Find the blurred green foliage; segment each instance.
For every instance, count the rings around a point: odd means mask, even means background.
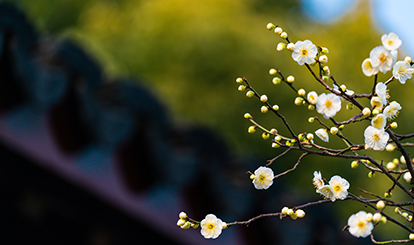
[[[260,111],[261,104],[258,100],[245,97],[244,92],[237,92],[236,77],[246,77],[259,92],[267,94],[271,104],[279,104],[281,113],[287,118],[295,132],[313,132],[319,128],[317,123],[309,124],[307,118],[318,114],[314,111],[310,112],[305,106],[298,107],[293,104],[296,94],[283,84],[276,86],[271,83],[272,77],[267,73],[270,68],[280,69],[285,76],[292,74],[297,78],[293,86],[309,91],[314,90],[319,94],[326,91],[316,83],[304,66],[299,66],[291,58],[290,51],[278,52],[274,48],[282,39],[265,28],[268,21],[280,25],[289,35],[291,41],[310,39],[315,45],[327,47],[330,51],[328,64],[335,79],[357,93],[369,93],[374,79],[365,77],[361,70],[361,64],[375,46],[381,45],[380,38],[382,34],[377,32],[369,16],[369,5],[364,1],[339,21],[328,25],[316,24],[302,14],[297,1],[243,0],[211,0],[205,1],[183,0],[121,0],[115,1],[75,0],[67,1],[45,0],[15,0],[28,14],[40,30],[61,38],[75,39],[98,60],[104,68],[109,80],[127,75],[144,78],[146,83],[168,107],[177,123],[201,124],[214,129],[219,134],[223,136],[236,155],[255,154],[269,160],[284,149],[272,149],[269,141],[261,140],[260,133],[249,135],[246,130],[250,124],[242,115],[249,111],[257,121],[269,128],[276,128],[281,132],[288,135],[280,119],[269,113],[263,116]],[[372,186],[365,169],[351,170],[349,160],[311,156],[304,159],[303,163],[286,180],[290,185],[305,187],[311,201],[319,198],[310,184],[313,170],[321,170],[325,179],[338,173],[351,182],[351,190],[359,194],[355,187],[367,185],[367,190],[381,194],[391,186],[390,182],[374,180],[377,186]],[[396,133],[408,133],[414,131],[408,116],[414,105],[404,98],[410,98],[409,89],[404,89],[397,81],[389,85],[392,100],[397,99],[404,108],[397,120],[400,126]],[[353,142],[363,144],[363,131],[369,123],[364,122],[357,125],[347,126],[343,132]],[[298,154],[290,154],[276,161],[274,168],[281,171],[292,167],[297,160]],[[348,215],[363,208],[358,205],[339,205],[344,211],[340,215],[345,225]],[[335,119],[340,122],[358,113],[358,109],[346,112],[344,103],[342,109]],[[331,146],[345,147],[344,143],[331,135]],[[389,75],[379,74],[379,81],[385,81]],[[361,100],[362,105],[369,106],[369,101]],[[318,144],[326,145],[318,139],[314,139]],[[397,190],[394,197],[399,198]],[[390,158],[400,156],[396,154]]]

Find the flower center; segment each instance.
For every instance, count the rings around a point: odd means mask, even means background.
[[[379,134],[377,133],[376,133],[372,136],[374,140],[374,141],[378,141],[380,138]]]
[[[258,178],[260,182],[264,182],[266,178],[267,177],[263,174],[260,174]]]
[[[329,100],[328,99],[325,103],[325,107],[329,109],[332,105],[332,102]]]
[[[381,126],[383,122],[383,118],[382,117],[378,117],[374,120],[373,125],[374,123],[375,127],[379,128],[379,126]]]
[[[389,46],[392,46],[393,42],[392,40],[389,40],[388,43]]]
[[[398,70],[398,73],[403,74],[401,73],[405,73],[405,69],[402,67],[401,66]]]
[[[385,54],[381,54],[379,57],[380,62],[383,63],[387,61],[387,56]]]
[[[213,223],[210,223],[207,225],[207,229],[212,230],[214,229],[215,225]]]
[[[359,221],[357,225],[360,229],[364,228],[365,224],[365,222],[361,221]]]
[[[341,186],[338,184],[333,187],[334,191],[338,192],[339,191],[341,190]]]
[[[301,53],[302,53],[303,56],[307,55],[308,51],[306,49],[302,49]]]

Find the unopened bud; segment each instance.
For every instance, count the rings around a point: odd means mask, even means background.
[[[283,207],[281,211],[282,214],[286,215],[289,209],[288,207]]]
[[[314,135],[312,133],[308,133],[306,136],[307,139],[309,140],[313,140],[314,139]]]
[[[276,85],[280,84],[281,80],[279,77],[275,77],[272,79],[272,83]]]
[[[273,110],[278,111],[279,110],[279,106],[277,105],[273,105],[272,108]]]
[[[398,126],[397,122],[392,122],[390,125],[391,128],[396,129]]]
[[[298,217],[299,218],[303,218],[305,216],[305,212],[303,210],[299,209],[296,211],[297,218]]]
[[[295,77],[291,75],[287,77],[286,81],[290,83],[293,83],[295,79]]]
[[[260,97],[260,101],[263,102],[267,102],[268,98],[266,95],[263,95]]]
[[[406,56],[404,60],[405,61],[408,63],[411,63],[412,62],[412,58],[408,56]]]
[[[181,226],[180,227],[184,225],[186,222],[185,220],[181,219],[180,218],[177,222],[177,226]]]
[[[304,95],[305,97],[306,91],[302,88],[298,90],[298,95],[303,97]]]
[[[362,111],[362,114],[367,117],[368,116],[371,114],[371,110],[369,108],[365,107]]]
[[[380,221],[382,216],[381,215],[380,213],[375,213],[373,216],[372,220],[374,221],[372,222],[379,222]]]
[[[319,62],[323,64],[327,63],[328,61],[328,57],[325,55],[321,55],[319,58]]]
[[[251,114],[247,113],[245,113],[244,116],[244,118],[248,119],[252,118]]]
[[[239,78],[236,79],[237,84],[238,83],[242,83],[243,81],[243,79],[239,77]]]
[[[322,54],[326,54],[330,52],[329,51],[326,47],[322,47],[321,52]]]
[[[277,70],[273,68],[272,67],[269,71],[270,76],[271,75],[275,75],[277,72]]]
[[[278,44],[276,48],[277,51],[282,51],[286,48],[286,44],[282,42],[278,43]]]
[[[376,203],[376,207],[381,210],[384,209],[385,205],[385,202],[381,200]]]
[[[386,151],[388,151],[390,152],[396,149],[396,146],[393,144],[387,144],[386,149],[385,147]]]
[[[282,32],[280,35],[281,38],[286,39],[288,36],[286,32]]]
[[[295,46],[293,43],[289,43],[287,44],[287,48],[289,51],[293,51]]]
[[[264,140],[270,139],[268,138],[270,137],[269,134],[267,132],[263,132],[262,137]]]
[[[351,168],[355,169],[356,168],[359,166],[359,162],[356,160],[354,161],[352,161],[351,164]]]
[[[339,131],[337,127],[331,127],[330,129],[330,133],[334,135],[336,135],[338,132]]]
[[[245,85],[241,85],[238,87],[238,91],[245,91],[246,87]]]
[[[275,26],[273,23],[268,23],[266,27],[268,30],[271,30],[276,27]]]
[[[315,119],[314,117],[310,117],[308,120],[309,123],[313,123]]]
[[[375,177],[375,173],[371,171],[370,173],[369,171],[368,177],[371,178]]]
[[[179,217],[179,218],[184,220],[187,219],[188,216],[187,215],[185,212],[180,212]]]
[[[293,209],[288,209],[286,213],[286,214],[290,216],[294,213]]]
[[[194,229],[197,229],[199,227],[199,223],[191,223],[191,227]]]
[[[283,31],[281,27],[276,27],[274,31],[276,34],[280,35]]]
[[[298,106],[302,104],[303,100],[304,99],[300,97],[296,97],[294,102],[296,106],[297,105]]]
[[[254,96],[255,94],[253,91],[249,90],[246,94],[246,96],[250,98]]]
[[[268,107],[266,106],[262,106],[261,109],[262,114],[263,113],[267,113],[268,111]]]
[[[256,127],[254,126],[250,126],[248,129],[248,133],[254,133],[256,131]]]

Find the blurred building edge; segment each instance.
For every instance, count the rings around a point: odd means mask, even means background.
[[[179,211],[184,208],[198,215],[199,220],[212,211],[231,217],[245,213],[249,207],[249,198],[243,197],[240,185],[234,182],[233,186],[240,197],[230,200],[222,190],[217,198],[209,186],[197,187],[204,175],[215,189],[225,189],[217,184],[231,179],[216,173],[238,165],[231,159],[223,142],[210,131],[192,126],[173,126],[164,108],[148,90],[139,85],[139,81],[127,80],[106,82],[99,66],[74,43],[44,37],[40,38],[20,11],[10,4],[0,3],[0,172],[3,196],[0,205],[1,233],[0,244],[26,244],[33,241],[44,244],[208,244],[206,240],[196,231],[185,231],[176,226]],[[210,204],[213,208],[192,204],[192,192],[207,192]],[[219,244],[243,244],[234,234],[237,228],[220,237]],[[194,183],[187,189],[186,183]]]
[[[243,156],[242,160],[233,158],[220,138],[209,130],[193,126],[172,124],[165,109],[152,94],[135,80],[105,81],[99,66],[76,45],[67,41],[59,41],[38,36],[21,12],[11,5],[0,2],[0,190],[3,195],[0,204],[0,244],[26,244],[35,242],[41,244],[207,244],[212,241],[204,239],[197,230],[182,230],[176,226],[179,211],[187,211],[194,219],[201,220],[206,214],[213,213],[225,221],[244,220],[264,212],[275,212],[280,205],[296,205],[301,201],[283,196],[283,183],[265,193],[255,191],[245,173],[247,169],[252,171],[264,162]],[[308,221],[303,222],[300,230],[288,219],[281,222],[276,219],[264,219],[256,222],[248,228],[236,227],[224,231],[214,244],[349,244],[343,231],[339,237],[332,227],[333,216],[325,216],[317,230],[330,228],[331,237],[322,243],[313,234],[312,214],[308,214]]]

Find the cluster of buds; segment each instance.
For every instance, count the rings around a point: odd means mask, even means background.
[[[413,220],[413,216],[411,213],[411,215],[406,212],[402,211],[401,208],[397,207],[396,207],[394,211],[395,211],[396,214],[398,214],[407,221],[410,222],[414,221]]]
[[[283,207],[285,208],[282,208],[281,213],[286,216],[290,216],[293,220],[296,220],[298,218],[303,218],[305,216],[305,212],[301,209],[292,209],[287,207]]]
[[[191,227],[195,229],[199,227],[199,223],[194,222],[190,221],[186,213],[184,212],[180,212],[179,216],[179,220],[177,222],[177,226],[178,226],[182,229],[189,229]]]

